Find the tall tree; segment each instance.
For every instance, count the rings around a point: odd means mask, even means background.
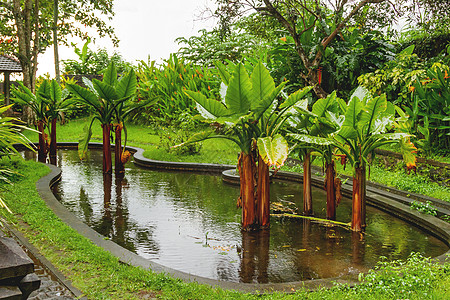
[[[0,41],[0,52],[7,54],[16,56],[19,60],[23,69],[24,85],[34,92],[35,88],[35,80],[38,63],[38,54],[44,52],[46,48],[52,44],[52,35],[54,24],[54,1],[48,0],[5,0],[0,2],[0,14],[2,18],[0,25],[0,35],[2,38]],[[98,1],[90,0],[59,0],[58,13],[60,21],[57,25],[57,29],[60,35],[57,38],[61,44],[67,44],[69,37],[77,36],[85,39],[88,37],[87,28],[94,28],[98,33],[100,37],[108,35],[116,46],[118,42],[112,27],[108,26],[104,18],[111,19],[114,14],[112,10],[113,4],[113,0],[102,0]]]
[[[307,85],[314,86],[314,92],[320,98],[325,98],[328,94],[320,84],[320,65],[326,49],[340,33],[343,28],[348,24],[355,21],[356,17],[367,16],[371,8],[375,8],[382,5],[384,10],[390,5],[391,1],[385,0],[357,0],[353,1],[343,0],[217,0],[219,7],[217,12],[222,14],[220,21],[225,18],[222,15],[228,12],[230,17],[239,18],[242,14],[250,9],[255,10],[263,16],[268,16],[278,21],[293,39],[295,44],[295,49],[304,67],[301,76]],[[220,22],[219,26],[226,26],[229,22]],[[313,47],[305,47],[305,45],[313,43]],[[225,28],[221,31],[226,32]],[[402,0],[398,2],[405,2]]]

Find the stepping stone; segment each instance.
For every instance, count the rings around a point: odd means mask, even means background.
[[[0,237],[0,281],[7,279],[15,278],[19,277],[20,279],[30,273],[34,273],[34,266],[33,262],[22,249],[14,240],[10,238]]]
[[[0,300],[21,300],[22,298],[22,293],[18,287],[14,286],[0,286]]]

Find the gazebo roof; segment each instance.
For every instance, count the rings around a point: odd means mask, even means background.
[[[14,58],[13,58],[9,56],[0,54],[0,72],[22,72],[22,68],[20,62]]]

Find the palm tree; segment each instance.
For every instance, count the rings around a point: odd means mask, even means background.
[[[368,163],[368,157],[378,148],[384,145],[391,144],[400,144],[400,148],[408,168],[415,165],[416,158],[414,155],[416,149],[409,139],[409,134],[397,132],[391,133],[387,131],[400,125],[394,120],[395,114],[395,108],[393,104],[387,102],[385,94],[373,98],[365,88],[358,87],[352,95],[347,105],[342,101],[338,101],[340,108],[344,113],[343,117],[339,118],[329,113],[330,119],[339,126],[339,130],[333,133],[327,138],[319,138],[311,139],[308,141],[317,145],[327,146],[331,145],[339,149],[339,150],[353,167],[352,223],[352,230],[356,231],[360,231],[365,227],[366,183],[366,166]]]
[[[48,118],[47,114],[48,104],[49,104],[47,98],[42,96],[42,95],[47,93],[46,90],[49,86],[45,84],[41,84],[38,89],[36,95],[32,93],[29,89],[20,82],[19,83],[19,89],[13,91],[14,98],[13,101],[23,106],[23,107],[28,106],[34,113],[36,117],[36,125],[39,132],[38,160],[45,163],[48,149],[47,134],[45,133],[45,129],[48,125]]]
[[[223,124],[231,124],[231,135],[219,135],[208,132],[201,133],[191,138],[188,142],[194,142],[209,138],[225,138],[234,142],[239,146],[241,151],[238,162],[238,168],[240,176],[240,202],[242,206],[242,226],[243,230],[268,226],[270,213],[269,208],[269,167],[279,168],[287,158],[288,150],[287,141],[278,133],[287,118],[286,113],[289,109],[300,101],[311,88],[304,89],[293,94],[277,109],[273,106],[286,82],[276,86],[269,72],[260,62],[254,68],[250,77],[242,64],[237,64],[230,75],[221,63],[216,64],[223,82],[227,87],[225,100],[208,99],[200,92],[186,91],[187,95],[197,102],[197,108],[206,119]]]
[[[57,120],[59,116],[63,111],[67,110],[70,104],[67,97],[69,93],[67,90],[61,90],[60,86],[56,80],[44,80],[41,84],[37,92],[38,96],[44,99],[46,99],[47,107],[46,115],[50,124],[50,143],[49,152],[50,160],[53,161],[56,159],[57,145],[56,130],[56,126]]]
[[[312,111],[308,111],[306,107],[298,107],[296,108],[300,115],[296,116],[291,124],[300,124],[299,128],[291,128],[291,130],[300,130],[304,132],[303,134],[295,133],[289,135],[295,140],[300,143],[298,147],[300,148],[304,158],[304,214],[312,214],[311,185],[310,177],[311,172],[310,167],[310,155],[311,151],[315,151],[321,155],[325,163],[326,174],[325,181],[325,188],[327,192],[327,219],[336,220],[336,205],[341,196],[336,194],[338,188],[339,182],[336,178],[334,156],[336,147],[332,145],[331,141],[327,140],[331,135],[339,129],[338,123],[333,122],[340,110],[338,103],[344,100],[337,98],[335,91],[325,98],[317,100],[312,107]]]
[[[82,79],[88,88],[84,88],[75,84],[67,84],[67,88],[77,100],[84,104],[94,108],[95,114],[85,131],[85,135],[79,144],[79,155],[81,159],[85,158],[87,151],[88,143],[92,134],[91,129],[94,121],[97,120],[101,122],[103,137],[103,173],[112,174],[111,144],[110,137],[113,119],[117,117],[118,107],[133,97],[136,91],[136,77],[133,68],[118,80],[116,69],[112,61],[103,75],[103,80],[101,81],[94,79],[91,81],[85,78]],[[122,151],[118,151],[116,160],[121,160]]]

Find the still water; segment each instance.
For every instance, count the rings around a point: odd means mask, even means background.
[[[80,162],[74,150],[60,150],[58,154],[58,164],[62,169],[62,180],[53,188],[57,198],[80,219],[101,234],[128,249],[148,259],[174,269],[209,278],[237,282],[252,283],[285,282],[321,278],[328,278],[368,271],[383,256],[389,259],[405,259],[413,251],[429,256],[438,256],[448,249],[441,241],[421,231],[416,227],[371,207],[367,207],[367,229],[364,235],[353,233],[342,227],[331,227],[305,220],[272,217],[270,231],[240,232],[240,218],[241,210],[236,208],[236,200],[239,195],[238,187],[223,183],[221,177],[217,176],[147,170],[127,163],[125,179],[117,179],[113,176],[103,176],[101,151],[91,151],[88,161]],[[271,201],[294,204],[302,208],[302,185],[294,183],[276,182],[271,185]],[[325,191],[315,189],[313,193],[315,217],[325,218]],[[347,222],[351,220],[351,201],[344,198],[337,210],[337,220]]]

